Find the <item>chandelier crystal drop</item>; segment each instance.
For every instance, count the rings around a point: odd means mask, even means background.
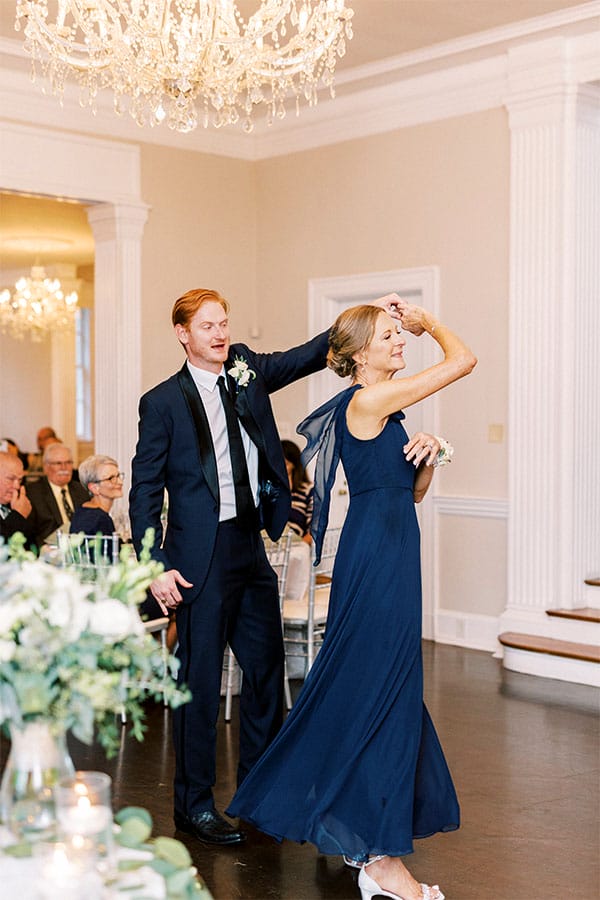
[[[74,327],[78,296],[75,291],[65,295],[58,279],[48,278],[42,266],[33,266],[30,277],[22,277],[16,283],[14,292],[4,288],[0,293],[0,331],[12,337],[21,340],[28,334],[33,341],[40,342],[53,330],[72,331]]]
[[[267,106],[267,123],[285,116],[285,100],[295,95],[297,115],[301,99],[315,106],[319,85],[328,87],[332,96],[336,61],[345,54],[346,40],[352,38],[352,10],[344,0],[17,0],[16,30],[25,29],[25,48],[33,60],[33,79],[37,62],[55,94],[62,98],[67,78],[72,75],[79,84],[81,105],[96,108],[98,92],[106,88],[113,90],[115,110],[119,115],[128,111],[140,126],[164,123],[178,132],[192,132],[200,119],[204,127],[231,125],[241,121],[244,131],[252,132],[254,107]]]

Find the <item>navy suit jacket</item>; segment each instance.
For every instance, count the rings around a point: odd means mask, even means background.
[[[56,530],[63,527],[62,515],[46,476],[26,485],[26,493],[32,505],[32,511],[28,519],[37,544],[41,546],[46,538]],[[89,492],[78,481],[72,480],[66,485],[74,510],[90,498]]]
[[[146,528],[153,527],[157,536],[152,555],[168,569],[177,569],[194,587],[181,592],[188,603],[201,592],[211,562],[219,520],[219,488],[214,449],[204,408],[186,363],[180,371],[144,395],[139,404],[139,437],[132,465],[132,486],[129,499],[133,541],[138,553]],[[269,395],[298,379],[324,368],[328,346],[328,335],[327,331],[305,344],[287,351],[267,354],[256,353],[244,344],[233,344],[224,369],[229,370],[236,358],[243,358],[257,375],[246,387],[237,387],[229,376],[229,388],[236,396],[235,403],[239,418],[259,450],[260,521],[272,539],[278,539],[287,523],[290,506],[289,482]],[[164,540],[161,544],[164,487],[168,493],[168,518]]]

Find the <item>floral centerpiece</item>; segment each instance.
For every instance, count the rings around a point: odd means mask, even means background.
[[[173,679],[164,679],[164,660],[159,645],[145,630],[138,611],[148,586],[162,572],[162,566],[149,557],[154,535],[150,531],[145,538],[139,561],[124,551],[118,564],[108,567],[101,582],[83,583],[76,571],[50,565],[24,550],[22,536],[16,535],[7,546],[0,546],[0,723],[24,724],[42,718],[49,720],[57,731],[71,731],[82,742],[91,744],[96,729],[98,740],[110,756],[118,749],[119,734],[114,715],[124,709],[135,738],[142,740],[144,732],[144,699],[163,694],[173,708],[188,700],[188,693],[177,688]],[[178,662],[174,657],[168,657],[168,667],[175,676]]]
[[[154,533],[147,532],[139,562],[124,550],[118,563],[107,567],[100,580],[86,584],[77,570],[52,566],[24,550],[24,538],[15,534],[8,546],[0,544],[0,723],[10,728],[13,750],[23,744],[23,755],[30,760],[34,751],[33,744],[43,743],[41,724],[48,734],[60,737],[70,731],[81,741],[90,745],[95,735],[110,757],[119,747],[120,731],[115,717],[123,710],[134,736],[142,741],[145,729],[143,701],[150,696],[163,697],[173,708],[190,699],[188,692],[177,687],[173,677],[164,678],[165,661],[158,642],[146,632],[138,610],[150,583],[159,575],[163,568],[149,557]],[[46,767],[57,777],[66,769],[57,762]],[[35,740],[24,738],[28,726],[38,726]],[[166,663],[172,675],[176,675],[177,660],[170,656]],[[1,806],[6,807],[5,782],[3,778]],[[31,793],[31,783],[23,784],[23,791]],[[11,788],[19,792],[18,777]],[[44,780],[44,764],[40,766],[40,778]]]

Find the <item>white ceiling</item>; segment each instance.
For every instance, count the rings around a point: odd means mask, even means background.
[[[354,11],[354,38],[348,45],[346,56],[339,63],[338,72],[350,77],[352,69],[479,32],[579,5],[578,0],[346,0]],[[37,259],[45,265],[61,262],[83,265],[93,262],[93,239],[83,208],[77,204],[0,193],[0,289],[2,285],[2,271],[31,266]],[[0,0],[0,39],[21,39],[14,29],[15,0]],[[256,0],[241,0],[246,12],[256,5]],[[55,99],[48,97],[48,103],[55,103]]]
[[[348,46],[348,53],[338,66],[342,69],[357,66],[470,34],[553,12],[557,10],[580,4],[581,0],[345,0],[354,13],[353,21],[354,37]],[[16,0],[0,0],[0,35],[14,39],[19,37],[14,28]],[[258,6],[258,0],[238,0],[239,6],[246,15]]]

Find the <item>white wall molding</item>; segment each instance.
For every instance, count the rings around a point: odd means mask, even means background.
[[[436,512],[440,515],[449,516],[460,516],[480,518],[508,519],[508,502],[504,499],[434,495],[433,501]]]
[[[140,195],[140,152],[137,146],[19,123],[0,117],[0,189],[25,190],[42,194],[99,202],[136,202]],[[7,111],[1,106],[4,116]]]
[[[0,37],[0,107],[7,118],[87,133],[104,134],[134,141],[153,143],[250,160],[267,158],[447,118],[501,107],[504,96],[514,91],[508,83],[510,68],[514,78],[517,68],[510,55],[518,52],[525,63],[529,55],[533,61],[540,52],[536,45],[563,41],[564,51],[547,64],[557,66],[567,57],[571,84],[600,81],[600,0],[427,47],[374,63],[341,71],[336,80],[338,96],[332,101],[325,92],[315,108],[302,107],[298,119],[291,109],[285,119],[268,128],[259,109],[254,132],[248,136],[238,129],[198,128],[190,134],[178,134],[165,127],[138,128],[129,116],[116,117],[110,92],[99,94],[96,115],[80,107],[78,90],[74,84],[67,84],[62,108],[55,97],[42,95],[40,84],[31,85],[29,61],[20,41]]]
[[[269,132],[259,127],[254,138],[255,158],[262,159],[392,131],[397,129],[479,112],[501,106],[505,88],[506,59],[502,56],[459,65],[455,64],[436,72],[404,77],[400,80],[381,86],[365,88],[346,93],[339,91],[335,99],[322,101],[315,107],[301,111],[299,118],[288,116]]]

